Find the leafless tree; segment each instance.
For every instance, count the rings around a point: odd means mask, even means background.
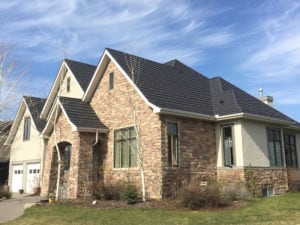
[[[18,90],[22,90],[22,86],[20,82],[21,78],[25,75],[25,69],[21,68],[13,58],[12,54],[12,50],[13,46],[5,42],[0,42],[0,120],[6,120],[11,119],[11,115],[10,108],[16,101],[19,97],[19,93],[17,92],[16,87]]]
[[[1,122],[0,131],[0,157],[3,161],[9,158],[9,146],[4,146],[5,141],[7,137],[11,126],[11,121],[13,113],[14,115],[13,109],[20,96],[17,90],[22,90],[20,81],[25,73],[25,71],[22,67],[18,65],[12,54],[13,47],[11,44],[2,41],[0,44],[0,124]]]
[[[130,145],[131,149],[135,149],[137,164],[140,171],[141,177],[142,199],[144,201],[146,201],[146,186],[145,181],[144,158],[144,150],[145,148],[141,139],[141,125],[142,119],[139,113],[138,100],[138,96],[135,89],[128,83],[125,87],[125,89],[119,88],[121,89],[121,93],[125,94],[126,98],[127,98],[131,116],[136,139],[136,146],[131,146]],[[124,55],[130,78],[133,84],[138,87],[141,85],[140,75],[142,71],[143,67],[143,62],[136,56],[124,54]]]

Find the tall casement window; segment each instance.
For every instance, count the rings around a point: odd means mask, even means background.
[[[30,117],[25,117],[24,122],[23,138],[23,140],[29,140],[30,138],[30,133],[31,121]]]
[[[114,72],[111,72],[109,75],[109,90],[112,90],[114,87]]]
[[[66,91],[69,92],[70,92],[70,91],[71,85],[70,87],[71,83],[71,79],[69,76],[67,79]]]
[[[178,145],[178,127],[176,123],[168,123],[167,127],[168,137],[168,162],[169,166],[178,166],[179,162]]]
[[[234,165],[234,154],[233,143],[232,126],[224,126],[226,127],[222,127],[223,146],[224,160],[224,166],[226,166],[230,167]]]
[[[285,133],[284,136],[284,141],[285,153],[286,165],[287,167],[291,167],[298,168],[297,154],[296,143],[296,139],[294,134]]]
[[[281,131],[277,129],[268,129],[267,132],[268,140],[269,158],[270,162],[270,166],[275,167],[282,167],[283,165],[282,155],[281,136]]]
[[[70,169],[70,165],[71,155],[72,147],[69,143],[64,149],[64,170],[68,170],[67,171]]]
[[[117,168],[123,168],[136,167],[137,165],[137,150],[136,133],[134,127],[129,127],[131,128],[127,128],[116,130],[115,129],[114,136],[114,167]]]

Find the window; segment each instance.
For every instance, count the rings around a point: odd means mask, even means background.
[[[284,142],[285,152],[286,166],[289,167],[293,167],[297,168],[298,166],[297,157],[296,140],[295,135],[286,133],[285,135],[284,133]]]
[[[109,75],[109,90],[112,90],[114,87],[114,74],[112,71]]]
[[[30,138],[30,132],[31,122],[30,117],[25,117],[24,122],[24,127],[23,136],[23,140],[29,140]]]
[[[118,130],[115,130],[114,135],[114,167],[117,168],[123,168],[136,167],[137,165],[137,152],[136,133],[134,127],[129,127],[131,128],[126,128]]]
[[[70,166],[71,154],[71,145],[69,144],[65,147],[64,152],[64,170],[69,170]]]
[[[66,86],[67,92],[70,92],[70,82],[71,78],[69,76],[67,79],[67,88]]]
[[[234,165],[234,159],[233,144],[232,131],[232,127],[230,126],[225,126],[227,127],[222,127],[223,143],[224,161],[224,166],[226,166],[230,167]]]
[[[168,123],[168,128],[167,126],[168,132],[168,160],[169,166],[178,166],[179,162],[178,151],[178,128],[176,123]]]
[[[267,130],[268,140],[269,155],[270,165],[273,167],[282,167],[283,165],[282,156],[281,137],[281,131],[276,129],[269,129]]]

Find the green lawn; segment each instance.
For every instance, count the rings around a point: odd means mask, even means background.
[[[204,211],[191,211],[147,209],[114,209],[109,210],[89,209],[84,209],[76,208],[71,206],[50,204],[46,206],[30,208],[26,210],[24,215],[18,219],[7,224],[12,225],[14,224],[19,225],[44,224],[42,225],[57,224],[98,224],[111,225],[115,224],[122,225],[154,225],[158,224],[167,225],[182,225],[189,224],[193,225],[200,224],[258,224],[289,224],[293,225],[300,224],[300,193],[290,193],[283,196],[277,197],[260,199],[255,201],[243,208],[234,210]]]

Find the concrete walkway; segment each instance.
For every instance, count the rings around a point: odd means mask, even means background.
[[[43,198],[39,196],[30,196],[22,195],[15,193],[13,193],[13,195],[11,199],[6,200],[2,200],[0,203],[0,223],[3,223],[8,222],[17,218],[22,215],[23,215],[24,211],[25,205],[29,205],[40,202],[40,200],[45,198]]]

